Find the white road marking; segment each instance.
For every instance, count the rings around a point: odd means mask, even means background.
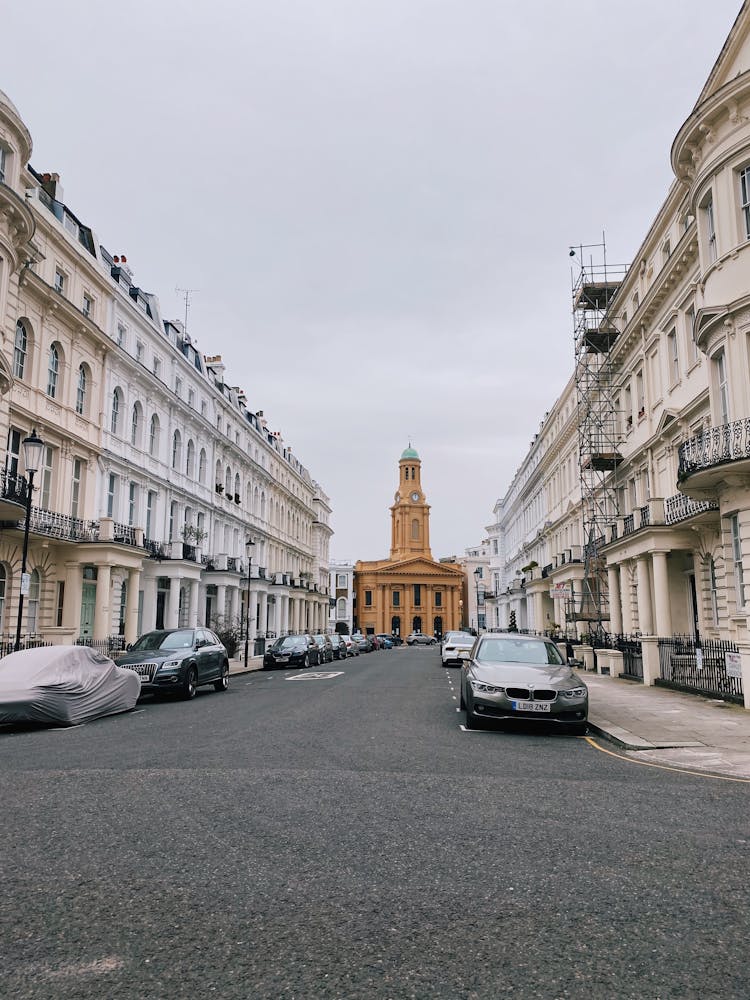
[[[334,678],[343,674],[343,671],[318,671],[310,673],[309,671],[301,674],[285,677],[285,680],[297,681],[298,680],[318,680]]]

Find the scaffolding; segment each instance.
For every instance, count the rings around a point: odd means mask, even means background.
[[[622,461],[620,422],[614,399],[615,364],[611,354],[620,333],[608,316],[609,307],[627,271],[626,265],[610,265],[607,260],[606,245],[603,235],[602,243],[571,248],[571,256],[576,257],[579,268],[571,273],[574,327],[575,370],[582,521],[584,575],[580,594],[574,594],[566,604],[566,617],[569,622],[588,622],[590,632],[600,635],[609,619],[608,592],[606,562],[602,551],[606,540],[606,528],[618,518],[617,470]]]

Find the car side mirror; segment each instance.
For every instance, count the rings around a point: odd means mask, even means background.
[[[126,652],[128,652],[132,650],[132,644],[128,643],[125,648]]]

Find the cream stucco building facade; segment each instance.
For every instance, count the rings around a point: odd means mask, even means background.
[[[750,699],[750,652],[748,626],[750,567],[750,6],[745,2],[697,103],[674,140],[670,156],[675,178],[630,267],[609,284],[604,325],[577,330],[577,361],[606,373],[607,382],[586,398],[579,366],[549,411],[505,496],[496,503],[489,533],[493,595],[489,602],[488,624],[504,627],[513,608],[520,628],[585,632],[587,557],[593,542],[606,583],[605,626],[612,632],[668,637],[676,634],[732,642],[743,656],[745,704]],[[613,426],[607,455],[588,452],[581,437],[581,406],[595,396],[602,407],[610,399]],[[601,471],[610,514],[599,538],[584,537],[586,477],[593,467]],[[583,275],[591,287],[600,276]]]
[[[66,203],[58,175],[37,173],[30,165],[32,139],[14,104],[0,92],[0,439],[7,441],[0,518],[0,634],[15,633],[25,495],[22,441],[34,427],[45,443],[43,463],[35,479],[28,564],[31,582],[22,631],[52,641],[132,639],[147,628],[200,624],[250,629],[250,635],[327,627],[330,499],[278,433],[270,429],[262,411],[251,410],[244,390],[229,381],[220,355],[204,355],[181,323],[161,316],[158,298],[138,286],[125,256],[108,252]]]

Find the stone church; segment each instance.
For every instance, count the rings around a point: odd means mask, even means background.
[[[432,557],[429,536],[429,505],[426,500],[421,481],[421,464],[418,453],[410,446],[402,453],[399,463],[399,481],[391,509],[391,547],[389,560],[357,561],[355,568],[355,625],[362,633],[384,633],[405,636],[412,632],[421,632],[438,636],[458,628],[463,617],[462,598],[463,571],[455,565],[437,562]]]

